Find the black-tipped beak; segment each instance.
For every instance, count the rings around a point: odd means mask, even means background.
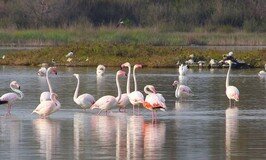
[[[19,85],[18,89],[20,90],[21,88]]]
[[[127,73],[125,73],[126,78],[127,77]]]

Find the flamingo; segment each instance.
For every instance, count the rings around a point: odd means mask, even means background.
[[[123,93],[125,94],[122,94],[122,96],[118,106],[119,108],[119,110],[126,107],[130,102],[128,97],[127,93]],[[136,74],[136,69],[138,68],[142,68],[142,65],[140,64],[135,64],[133,68],[133,80],[134,78],[135,91],[138,91],[137,80],[136,81],[136,76],[135,72]],[[138,114],[139,112],[139,107],[138,109]],[[142,94],[141,92],[140,94]]]
[[[259,77],[264,78],[266,78],[266,71],[264,71],[263,70],[258,73]],[[265,64],[264,68],[265,66],[265,70],[266,70],[266,64]]]
[[[193,96],[193,94],[191,90],[188,86],[184,85],[181,85],[178,80],[175,80],[172,85],[175,86],[176,86],[175,97],[177,98],[181,98],[191,96]]]
[[[179,67],[179,73],[181,76],[185,76],[187,74],[188,70],[188,69],[187,65],[185,65],[181,64]]]
[[[139,91],[137,89],[137,83],[135,74],[135,70],[142,67],[142,65],[138,64],[134,65],[133,74],[135,89],[135,91],[131,92],[130,91],[130,78],[131,70],[131,66],[129,62],[127,62],[121,65],[122,69],[124,67],[128,67],[128,71],[127,86],[127,94],[130,102],[133,106],[133,115],[134,113],[134,109],[135,105],[139,105],[138,106],[144,102],[144,98],[143,94]],[[138,113],[139,115],[139,111],[138,109]]]
[[[90,94],[86,93],[79,96],[78,95],[79,90],[80,82],[79,74],[73,74],[77,79],[77,84],[73,98],[74,102],[78,105],[82,107],[84,110],[85,111],[87,110],[85,109],[91,107],[91,105],[95,103],[95,101],[94,97]]]
[[[50,100],[48,100],[40,102],[40,103],[32,113],[33,115],[33,113],[37,113],[41,118],[46,118],[51,114],[57,111],[61,108],[61,104],[60,103],[57,99],[58,97],[56,93],[51,93],[50,96]]]
[[[47,71],[46,67],[42,67],[38,70],[37,75],[40,76],[45,76],[46,75],[46,71]]]
[[[3,104],[7,104],[7,111],[5,115],[7,116],[11,115],[11,110],[14,104],[17,100],[21,100],[24,96],[24,94],[20,90],[20,86],[16,81],[12,81],[10,84],[10,88],[15,92],[16,92],[16,93],[10,92],[12,93],[7,93],[1,96],[0,99],[0,105]],[[19,94],[16,94],[17,92]]]
[[[96,72],[97,76],[103,76],[104,73],[106,68],[105,67],[105,66],[100,64],[100,65],[97,66]]]
[[[144,87],[144,91],[147,95],[143,104],[143,106],[147,109],[152,111],[152,121],[158,120],[157,119],[157,110],[159,109],[163,111],[164,111],[166,110],[166,106],[164,97],[160,94],[156,93],[156,90],[154,86],[152,85],[147,85]]]
[[[229,86],[229,77],[231,69],[232,63],[232,61],[230,60],[228,60],[229,67],[226,79],[226,96],[228,97],[230,106],[231,108],[231,101],[232,99],[236,101],[239,101],[239,90],[234,86]]]
[[[54,74],[58,74],[57,73],[56,67],[49,67],[46,72],[46,80],[49,88],[49,92],[47,91],[41,93],[40,98],[40,102],[48,100],[50,100],[50,93],[54,93],[53,92],[49,79],[49,75],[50,73]]]
[[[92,110],[97,108],[101,110],[98,112],[98,116],[104,109],[106,112],[106,116],[107,114],[107,112],[112,108],[117,107],[117,105],[121,98],[121,90],[119,82],[119,79],[117,79],[121,76],[126,76],[126,73],[124,71],[121,70],[117,71],[116,76],[116,82],[118,94],[117,97],[116,97],[109,95],[104,96],[99,99],[92,105],[90,109]]]

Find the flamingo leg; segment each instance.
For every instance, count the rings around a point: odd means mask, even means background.
[[[134,110],[134,109],[135,108],[133,104],[133,115],[135,115]]]
[[[10,105],[8,105],[6,114],[4,115],[6,116],[10,116],[12,114],[10,113],[12,106]]]
[[[103,111],[101,110],[100,110],[97,115],[101,115],[99,114]]]
[[[232,107],[231,103],[231,99],[229,99],[229,107]]]

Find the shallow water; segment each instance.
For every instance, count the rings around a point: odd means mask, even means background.
[[[72,73],[80,73],[81,85],[80,93],[88,92],[96,98],[109,94],[113,95],[117,94],[114,74],[117,68],[108,68],[103,78],[96,78],[95,68],[81,68],[59,67],[57,76],[52,76],[51,81],[54,91],[58,93],[62,108],[47,119],[39,119],[37,115],[30,114],[34,108],[38,105],[40,93],[48,90],[45,79],[36,75],[38,68],[30,67],[21,67],[0,66],[0,95],[10,91],[8,87],[11,80],[17,80],[21,85],[21,89],[25,95],[24,99],[17,102],[12,111],[12,116],[7,118],[1,115],[0,122],[0,159],[153,159],[237,159],[266,159],[266,136],[265,132],[266,122],[266,80],[259,79],[257,75],[258,69],[247,70],[233,70],[230,79],[230,84],[237,86],[240,91],[240,102],[236,103],[237,108],[228,108],[228,100],[225,94],[225,87],[226,69],[204,70],[193,69],[185,78],[179,79],[192,88],[194,96],[181,102],[177,101],[174,95],[175,88],[171,85],[174,80],[178,79],[177,69],[151,69],[145,68],[137,71],[138,88],[142,89],[147,84],[153,84],[158,91],[164,95],[168,107],[167,112],[158,112],[159,122],[152,124],[150,111],[141,108],[141,116],[132,116],[132,108],[128,106],[128,113],[118,113],[118,109],[113,109],[109,116],[96,116],[97,111],[82,111],[73,101],[73,95],[76,85],[76,80]],[[121,86],[125,93],[126,78],[121,78]],[[4,106],[1,106],[0,114],[4,115],[6,110]]]

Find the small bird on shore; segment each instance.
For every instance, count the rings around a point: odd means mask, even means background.
[[[66,56],[67,58],[73,56],[74,54],[73,50],[72,52],[71,50]]]

